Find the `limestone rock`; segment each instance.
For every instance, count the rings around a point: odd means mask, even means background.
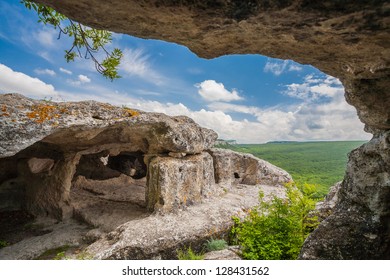
[[[340,190],[342,183],[343,182],[339,182],[332,186],[324,199],[324,200],[317,203],[316,206],[315,211],[319,221],[320,222],[325,219],[332,213],[334,208],[336,205],[338,198],[338,194]]]
[[[214,160],[215,176],[216,182],[228,186],[235,183],[239,183],[251,185],[261,184],[283,186],[287,183],[292,181],[291,176],[285,171],[265,161],[253,156],[254,155],[235,152],[230,150],[213,148],[210,152]]]
[[[213,158],[207,153],[203,153],[198,155],[187,156],[182,158],[164,157],[156,157],[151,160],[149,165],[148,186],[148,208],[161,211],[167,212],[200,202],[204,198],[212,196],[218,196],[223,192],[221,187],[215,184],[213,162]]]
[[[351,152],[345,178],[338,193],[338,200],[332,214],[320,224],[318,228],[311,234],[305,242],[300,255],[301,259],[390,259],[390,235],[389,224],[390,210],[389,206],[390,196],[390,132],[384,132],[367,143]]]
[[[222,250],[209,252],[205,254],[204,259],[205,260],[241,260],[243,259],[239,256],[240,252],[239,246],[229,246],[229,248]]]
[[[200,127],[191,119],[183,116],[175,117],[169,117],[163,114],[138,112],[130,109],[117,107],[94,101],[57,103],[44,101],[33,100],[17,94],[1,94],[0,99],[0,105],[3,111],[0,120],[0,158],[11,156],[39,141],[60,146],[63,151],[70,152],[84,151],[93,146],[95,153],[112,148],[119,145],[125,146],[128,152],[159,153],[172,152],[194,154],[212,147],[218,135],[211,130]]]
[[[63,246],[71,246],[77,247],[83,242],[81,237],[89,231],[87,226],[72,220],[68,220],[60,223],[56,222],[49,225],[38,224],[48,233],[42,235],[29,237],[16,244],[0,249],[0,260],[21,260],[34,259],[51,249],[56,249]]]
[[[88,254],[93,255],[95,259],[177,259],[177,249],[190,247],[196,250],[201,250],[206,242],[212,238],[226,234],[233,224],[231,217],[234,216],[243,217],[247,214],[247,210],[258,204],[258,191],[263,191],[266,197],[285,195],[282,188],[273,186],[260,186],[239,185],[220,197],[213,197],[205,200],[203,203],[194,205],[184,210],[180,210],[175,213],[155,214],[141,220],[134,220],[120,226],[114,231],[89,246],[86,251]]]
[[[0,119],[0,193],[5,190],[6,200],[10,203],[6,208],[22,207],[35,215],[49,215],[60,219],[72,217],[73,213],[70,198],[73,177],[81,175],[89,179],[108,179],[125,174],[135,179],[146,177],[147,169],[144,159],[146,155],[166,154],[170,152],[181,154],[198,154],[212,146],[218,135],[214,131],[201,127],[189,118],[181,116],[177,117],[169,117],[163,114],[139,112],[93,101],[59,103],[30,99],[18,94],[1,94],[0,99],[0,106],[3,112]],[[21,195],[25,197],[20,204],[16,203]],[[15,187],[9,187],[16,182]]]

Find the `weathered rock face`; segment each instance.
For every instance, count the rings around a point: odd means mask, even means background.
[[[54,145],[61,146],[62,152],[75,153],[82,151],[86,153],[98,153],[105,150],[110,150],[111,154],[118,153],[114,146],[122,145],[121,149],[131,152],[155,153],[176,152],[182,152],[191,154],[198,153],[212,146],[217,136],[215,132],[201,127],[196,124],[189,118],[182,116],[172,118],[163,114],[141,113],[125,108],[120,108],[107,104],[91,101],[72,103],[57,103],[32,100],[16,94],[6,94],[1,96],[2,112],[0,124],[3,128],[0,132],[0,157],[9,157],[39,141],[47,145]],[[93,151],[88,151],[88,147],[93,147]]]
[[[384,132],[366,144],[351,152],[346,175],[338,192],[338,199],[331,215],[321,223],[319,227],[309,236],[305,243],[300,256],[303,259],[390,259],[390,213],[389,209],[390,195],[390,132]]]
[[[339,182],[330,188],[329,192],[324,199],[324,200],[317,203],[315,209],[315,213],[318,217],[318,221],[321,222],[331,215],[337,203],[339,195],[339,192],[343,182]]]
[[[334,0],[318,1],[299,0],[259,1],[254,0],[182,1],[167,0],[161,1],[150,0],[138,1],[71,0],[67,1],[37,0],[37,2],[50,5],[62,13],[87,25],[146,38],[160,39],[185,45],[200,56],[210,58],[228,54],[260,54],[285,59],[292,59],[300,63],[312,65],[342,81],[346,90],[345,96],[347,101],[356,108],[361,121],[366,124],[366,130],[374,134],[374,145],[390,127],[390,94],[388,90],[390,86],[390,47],[388,38],[390,21],[390,3],[384,0],[372,1],[338,1]],[[351,179],[364,177],[367,170],[361,164],[358,168],[350,169],[342,186],[343,192],[361,193],[361,200],[351,199],[345,195],[340,197],[340,204],[351,206],[343,209],[354,209],[375,220],[379,214],[374,211],[385,208],[390,211],[389,201],[381,190],[387,189],[387,183],[383,179],[382,167],[376,165],[372,174],[378,182],[373,188],[370,181],[357,183]],[[328,244],[328,240],[333,240],[335,248],[322,256],[333,258],[375,257],[369,254],[352,253],[354,246],[343,246],[330,236],[347,239],[348,226],[355,235],[350,241],[360,243],[365,239],[363,230],[359,233],[355,229],[359,224],[354,223],[351,215],[341,215],[343,207],[332,218],[346,224],[344,233],[340,235],[336,228],[321,226],[323,232],[327,231],[330,239],[323,239],[317,234],[317,243],[309,245],[322,248],[320,244]],[[378,244],[388,238],[388,232],[383,230],[377,233],[379,237],[375,239]],[[387,150],[380,150],[378,157],[388,161]],[[389,254],[381,255],[382,249],[374,256],[378,258],[389,258]],[[370,161],[370,155],[361,152],[362,163],[365,157]],[[381,219],[382,228],[388,228],[388,222]],[[352,154],[350,165],[358,164]],[[310,254],[314,258],[321,258],[320,254]],[[361,210],[370,208],[370,212]]]
[[[230,150],[213,148],[210,152],[214,159],[215,177],[217,183],[228,186],[239,183],[250,185],[260,184],[282,186],[287,182],[292,181],[291,176],[285,171],[263,160],[257,158],[250,154],[246,154],[235,152]]]
[[[182,158],[160,157],[156,157],[151,160],[149,165],[148,196],[148,209],[158,209],[159,211],[170,212],[195,203],[199,202],[204,198],[222,194],[221,186],[217,186],[214,177],[213,159],[207,152],[197,155],[187,156]]]

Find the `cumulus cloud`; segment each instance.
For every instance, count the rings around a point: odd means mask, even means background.
[[[91,80],[88,76],[80,74],[79,76],[78,74],[77,80],[67,80],[69,84],[76,86],[81,86],[79,85],[90,83],[91,81]]]
[[[61,67],[59,68],[60,72],[64,73],[68,75],[72,75],[72,71],[68,70],[64,68]]]
[[[305,141],[310,140],[348,140],[369,139],[370,135],[363,131],[363,124],[358,120],[355,108],[347,104],[344,98],[342,89],[338,80],[329,76],[321,77],[307,76],[301,84],[297,84],[298,89],[303,84],[309,83],[309,86],[305,85],[307,96],[324,95],[329,99],[319,102],[319,98],[298,99],[302,101],[294,105],[281,105],[269,108],[233,104],[222,101],[217,101],[209,103],[207,108],[195,111],[190,109],[181,103],[177,104],[140,100],[127,105],[146,111],[161,112],[171,115],[185,115],[192,118],[201,125],[213,129],[218,133],[220,138],[229,139],[234,139],[241,143],[262,143],[275,140]],[[243,115],[247,114],[249,118],[234,118],[237,113]],[[286,85],[288,91],[290,85]]]
[[[34,72],[39,75],[44,75],[55,76],[56,74],[56,72],[50,69],[43,69],[37,68],[39,69],[35,69]]]
[[[81,83],[87,83],[91,82],[91,79],[84,75],[78,75],[78,78]]]
[[[58,93],[55,89],[53,85],[47,84],[39,79],[31,77],[23,73],[15,71],[5,65],[0,64],[0,91],[3,93],[20,93],[30,97],[38,98],[47,97],[51,96],[52,97],[58,96]]]
[[[196,85],[194,85],[198,88],[198,92],[201,96],[201,97],[207,101],[226,101],[226,102],[238,100],[242,100],[243,99],[234,88],[232,91],[228,91],[224,86],[222,83],[218,83],[214,80],[206,80]]]
[[[296,71],[301,71],[302,67],[295,63],[291,61],[287,60],[282,61],[274,59],[275,60],[268,60],[264,67],[263,71],[265,72],[269,72],[275,75],[276,76],[278,76],[287,71],[289,72]]]

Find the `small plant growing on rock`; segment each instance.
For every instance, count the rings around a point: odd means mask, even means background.
[[[202,260],[204,259],[204,255],[202,254],[198,254],[193,251],[191,247],[190,247],[186,250],[179,250],[177,251],[178,259],[181,260]]]
[[[312,199],[315,189],[309,185],[297,187],[290,184],[286,186],[286,198],[281,198],[274,196],[270,202],[264,200],[264,194],[260,192],[259,197],[259,206],[254,208],[243,221],[236,217],[233,218],[235,224],[232,230],[232,234],[236,242],[241,246],[243,258],[248,259],[278,260],[287,259],[296,259],[307,236],[317,225],[317,217],[310,214],[314,208],[316,200]]]
[[[206,242],[206,247],[207,251],[211,252],[212,251],[217,251],[226,249],[228,246],[227,242],[225,240],[221,239],[217,239],[217,240],[212,239]]]

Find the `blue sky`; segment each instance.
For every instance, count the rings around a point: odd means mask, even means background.
[[[124,52],[124,58],[120,68],[121,79],[111,82],[97,73],[91,60],[79,59],[71,63],[65,63],[64,50],[69,48],[71,42],[64,36],[58,41],[58,31],[38,23],[36,13],[27,10],[16,0],[5,0],[0,2],[0,93],[16,92],[38,99],[44,98],[62,101],[75,100],[96,100],[117,105],[124,105],[146,111],[162,112],[171,115],[187,115],[203,126],[213,129],[224,139],[234,139],[241,143],[261,143],[278,140],[304,141],[313,140],[354,140],[367,139],[371,136],[363,131],[363,124],[358,120],[355,109],[344,101],[344,89],[339,81],[308,65],[301,65],[289,60],[280,60],[258,55],[241,55],[225,56],[209,60],[199,58],[185,47],[176,44],[153,40],[145,40],[115,33],[109,48],[120,47]]]

